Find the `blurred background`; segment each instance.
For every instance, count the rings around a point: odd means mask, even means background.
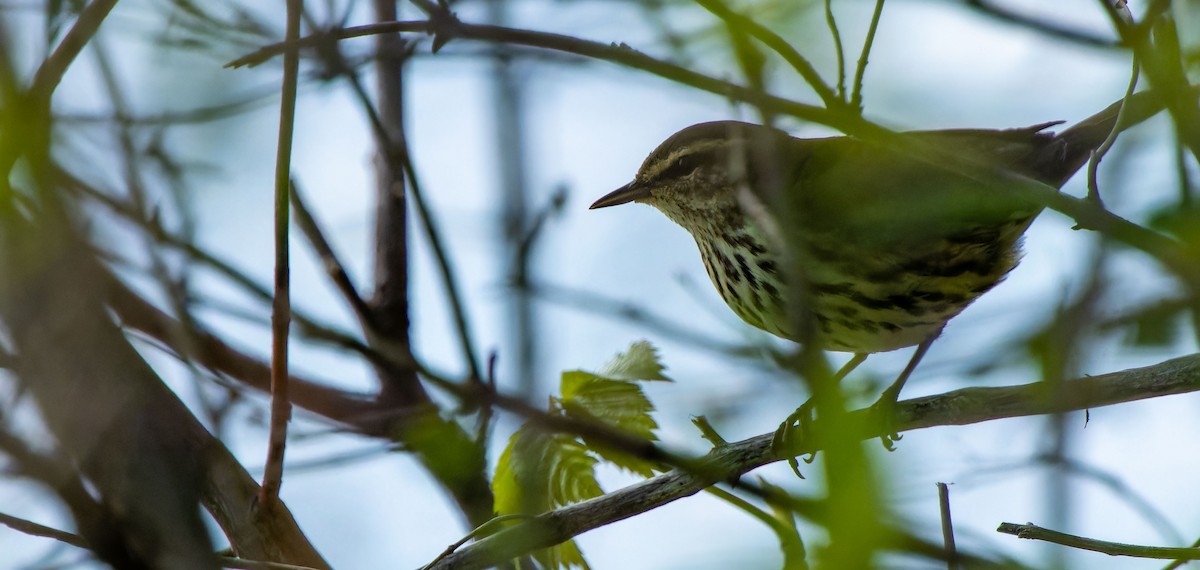
[[[794,346],[743,324],[714,293],[690,236],[656,211],[639,204],[589,212],[590,202],[631,180],[645,156],[666,137],[689,124],[716,119],[759,120],[757,109],[645,72],[558,51],[453,38],[434,53],[429,34],[401,34],[403,128],[415,173],[447,253],[477,363],[494,354],[498,389],[543,409],[565,370],[598,368],[639,339],[652,342],[674,383],[646,384],[665,447],[699,455],[710,448],[689,420],[701,414],[730,442],[772,431],[807,396],[803,384],[775,362]],[[51,160],[110,201],[79,197],[70,217],[106,265],[134,291],[177,319],[193,321],[241,353],[266,362],[270,354],[270,304],[230,275],[269,289],[272,277],[272,194],[279,116],[281,57],[238,69],[224,65],[284,36],[284,5],[278,2],[131,0],[118,4],[64,76],[52,99]],[[928,540],[940,542],[936,482],[949,482],[957,541],[962,550],[1040,568],[1162,568],[1167,562],[1114,558],[997,534],[1000,522],[1032,523],[1103,540],[1166,546],[1189,546],[1200,534],[1199,396],[1185,394],[1078,412],[910,431],[890,454],[873,440],[863,444],[886,496],[879,515]],[[1124,96],[1132,63],[1100,1],[889,2],[883,9],[863,82],[865,118],[894,129],[1016,128],[1052,120],[1079,121]],[[1060,356],[1067,379],[1145,366],[1197,351],[1188,290],[1153,258],[1074,227],[1074,221],[1052,210],[1040,216],[1027,235],[1024,261],[1004,282],[952,322],[908,383],[902,399],[973,386],[1025,384],[1043,379]],[[460,506],[407,446],[298,408],[291,429],[281,497],[312,544],[334,568],[421,567],[470,530]],[[374,36],[337,41],[338,55],[302,50],[292,173],[296,187],[362,296],[371,297],[375,274],[377,143],[360,92],[377,101]],[[725,81],[746,82],[723,21],[690,1],[460,0],[449,6],[462,21],[547,31],[634,50]],[[581,535],[576,541],[593,569],[778,568],[782,562],[777,539],[760,521],[704,493]],[[266,454],[269,398],[228,371],[215,372],[143,330],[126,327],[124,336],[190,410],[258,480]],[[1188,203],[1198,174],[1165,113],[1124,134],[1102,164],[1098,177],[1108,209],[1138,224],[1160,228]],[[471,374],[440,268],[410,199],[407,266],[412,353],[432,373],[456,380]],[[14,2],[0,4],[0,30],[12,76],[24,85],[74,22],[82,2]],[[832,84],[839,63],[823,2],[751,0],[728,5],[784,37]],[[303,234],[292,228],[292,301],[298,314],[349,338],[364,339],[358,322]],[[290,343],[292,371],[348,393],[378,393],[378,370],[360,354],[298,326]],[[0,485],[0,512],[70,531],[76,524],[56,493],[25,476],[10,449]],[[36,451],[59,449],[37,405],[17,374],[0,373],[2,429]],[[0,568],[103,567],[86,551],[0,528]],[[354,0],[308,1],[301,35],[379,21],[375,5]],[[856,407],[868,405],[904,366],[912,349],[873,356],[842,385]],[[875,2],[840,0],[831,5],[852,73],[875,8]],[[819,105],[811,88],[785,63],[764,48],[764,89],[781,97]],[[801,497],[821,497],[824,489],[820,455],[801,480],[778,462],[752,473]],[[1195,78],[1200,4],[1178,0],[1170,3]],[[485,453],[491,466],[523,417],[497,410]],[[426,385],[442,415],[473,431],[478,418],[446,391]],[[1070,340],[1053,326],[1085,295],[1097,299]],[[881,568],[934,568],[945,563],[894,552],[877,557]],[[838,134],[828,128],[780,115],[777,125],[800,137]],[[599,483],[608,492],[640,478],[602,464]],[[813,554],[825,539],[821,527],[802,522],[800,531]],[[425,20],[420,7],[400,2],[398,20]],[[1081,197],[1087,190],[1080,174],[1063,191]]]

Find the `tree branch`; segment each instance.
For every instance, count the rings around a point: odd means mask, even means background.
[[[1002,523],[996,530],[1001,533],[1010,534],[1023,539],[1041,540],[1073,548],[1092,551],[1114,556],[1127,556],[1131,557],[1176,560],[1200,560],[1200,548],[1154,547],[1103,541],[1046,529],[1029,523],[1024,524]]]
[[[1109,49],[1115,49],[1121,47],[1119,43],[1112,39],[1092,34],[1082,29],[1076,29],[1054,22],[1023,14],[985,0],[964,0],[965,6],[989,17],[1040,33],[1049,37],[1085,46]]]
[[[592,529],[634,516],[693,494],[717,482],[734,479],[758,467],[785,459],[771,449],[772,434],[766,434],[716,448],[705,457],[699,469],[676,469],[603,496],[542,514],[528,522],[506,529],[446,557],[432,568],[458,570],[484,568],[538,549],[554,545]],[[1084,409],[1168,395],[1200,391],[1200,353],[1150,366],[1068,381],[1056,393],[1057,399],[1050,399],[1044,383],[992,388],[967,388],[933,396],[912,399],[898,403],[892,429],[906,431],[938,426],[971,424],[992,420]],[[889,429],[866,409],[848,413],[847,424],[859,439],[873,439]],[[796,443],[788,452],[796,455],[821,450],[820,424],[817,420],[812,433],[789,438]]]

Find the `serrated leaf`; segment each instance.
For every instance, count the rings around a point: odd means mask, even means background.
[[[604,460],[626,471],[648,478],[653,476],[655,465],[637,456],[608,446],[601,442],[596,442],[584,437],[585,442],[590,450]]]
[[[499,460],[493,482],[496,513],[501,514],[536,514],[603,494],[596,480],[594,468],[597,461],[580,442],[571,436],[549,433],[529,427],[523,427],[513,434]]]
[[[534,557],[543,568],[555,569],[568,568],[580,568],[586,570],[591,570],[574,540],[569,540],[552,547],[540,550],[534,553]]]
[[[595,465],[597,461],[579,441],[568,435],[550,433],[526,426],[519,429],[513,434],[499,460],[492,484],[497,514],[535,514],[604,494],[595,479]],[[545,569],[581,568],[586,570],[590,568],[575,542],[570,540],[563,543],[534,553],[534,557]]]
[[[560,406],[566,416],[603,423],[650,441],[657,440],[654,432],[658,426],[651,414],[655,409],[639,385],[633,381],[617,380],[601,377],[581,371],[563,373]],[[653,465],[627,453],[584,438],[588,448],[604,459],[620,467],[643,476],[651,476]]]
[[[631,345],[628,351],[619,354],[599,371],[598,375],[607,378],[621,380],[652,380],[673,381],[664,374],[665,367],[661,363],[658,357],[657,351],[648,341],[637,341]]]
[[[597,420],[649,440],[655,439],[654,431],[658,426],[650,414],[655,409],[640,386],[634,382],[601,377],[578,371],[563,373],[561,406],[567,415],[590,420]]]

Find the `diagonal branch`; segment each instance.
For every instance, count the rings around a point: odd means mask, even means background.
[[[696,493],[717,482],[734,479],[756,468],[785,458],[771,450],[772,433],[716,448],[708,454],[697,469],[676,469],[603,496],[545,513],[527,522],[504,530],[446,557],[431,568],[463,570],[487,567],[538,549],[554,545],[592,529],[631,517]],[[1049,399],[1045,384],[1037,383],[1008,387],[962,389],[938,395],[908,400],[898,403],[893,427],[898,431],[908,431],[936,426],[965,425],[992,420],[1085,409],[1162,396],[1200,391],[1200,353],[1149,366],[1063,382],[1057,399]],[[858,438],[865,440],[880,436],[887,428],[866,409],[848,413],[847,424]],[[822,448],[818,421],[814,433],[795,437],[796,443],[789,453],[810,453]]]
[[[1043,34],[1049,37],[1089,47],[1109,49],[1116,49],[1122,46],[1113,39],[1094,34],[1082,29],[1070,27],[1066,25],[1024,14],[1000,5],[989,0],[964,0],[964,6],[992,18]]]

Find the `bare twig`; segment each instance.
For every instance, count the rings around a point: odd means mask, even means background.
[[[809,85],[829,109],[841,109],[845,103],[824,81],[809,61],[805,58],[791,45],[777,34],[751,19],[735,12],[719,0],[696,0],[698,4],[735,28],[744,30],[782,57]]]
[[[1200,548],[1159,547],[1135,545],[1104,541],[1059,532],[1037,526],[1031,523],[1022,524],[1008,523],[1001,523],[996,532],[1013,535],[1019,538],[1040,540],[1073,548],[1097,552],[1111,556],[1125,556],[1143,558],[1178,560],[1200,560]]]
[[[288,49],[284,55],[282,95],[275,174],[274,215],[275,269],[274,275],[275,293],[272,309],[271,411],[269,444],[260,497],[264,508],[271,508],[277,500],[282,478],[284,454],[288,424],[291,414],[291,405],[288,395],[288,336],[290,320],[290,278],[288,241],[291,158],[299,68],[299,49]],[[290,43],[298,39],[303,8],[302,0],[287,0],[286,37]]]
[[[942,481],[935,484],[938,490],[939,504],[939,508],[946,561],[948,570],[955,570],[959,567],[958,558],[958,554],[955,542],[954,532],[950,506],[948,485]]]
[[[89,543],[82,536],[50,527],[28,520],[6,514],[0,512],[0,523],[18,532],[31,536],[49,538],[78,548],[91,549]],[[265,561],[251,560],[222,556],[217,559],[222,567],[246,570],[316,570],[312,567]]]
[[[1092,153],[1087,166],[1087,175],[1088,199],[1103,207],[1103,201],[1100,194],[1097,178],[1097,174],[1099,163],[1112,147],[1118,136],[1126,127],[1125,120],[1128,116],[1125,112],[1126,108],[1123,104],[1112,130],[1109,135],[1097,149]],[[1125,96],[1126,101],[1133,96],[1138,80],[1140,67],[1136,60],[1132,64],[1131,76]]]
[[[849,102],[850,107],[861,114],[863,107],[862,95],[863,79],[883,8],[884,0],[876,0],[875,6],[855,72],[851,96]]]
[[[835,49],[838,80],[837,81],[837,94],[840,100],[845,102],[847,95],[845,81],[846,77],[845,58],[845,54],[840,32],[832,8],[832,0],[825,0],[824,5],[824,11],[827,26],[831,34]]]
[[[1022,14],[987,0],[964,0],[964,5],[990,17],[1041,33],[1049,37],[1091,47],[1113,49],[1120,47],[1118,43],[1112,39],[1095,35],[1083,30],[1068,27],[1064,25]]]
[[[410,32],[434,34],[436,38],[459,38],[492,42],[500,42],[554,50],[618,64],[652,73],[665,78],[733,99],[849,132],[861,133],[866,123],[860,118],[831,112],[825,109],[761,93],[743,86],[704,75],[645,55],[623,44],[605,44],[583,40],[570,36],[496,26],[470,24],[459,21],[448,14],[427,20],[388,22],[346,28],[328,32],[336,39],[346,39],[372,35]],[[255,52],[227,64],[232,67],[257,65],[281,53],[285,42],[262,47]],[[298,47],[312,47],[330,36],[309,36],[298,41]]]
[[[369,334],[372,329],[370,309],[365,301],[359,294],[344,265],[337,256],[312,213],[305,204],[296,181],[292,181],[290,195],[294,218],[298,226],[321,261],[321,265],[358,320],[361,328]]]
[[[381,65],[378,73],[384,76],[379,83],[382,90],[381,98],[395,99],[389,103],[381,103],[378,110],[354,73],[346,72],[346,79],[368,118],[381,151],[381,178],[387,178],[386,189],[380,188],[380,206],[378,211],[376,280],[377,288],[372,314],[377,317],[397,312],[402,301],[394,296],[407,293],[406,276],[400,276],[401,260],[407,263],[407,243],[404,200],[393,193],[402,192],[402,185],[407,185],[443,280],[463,355],[472,379],[481,382],[482,375],[458,283],[438,226],[427,205],[410,156],[399,109],[399,70],[388,67],[400,65],[400,61],[389,59],[386,65]],[[403,340],[402,344],[407,345],[407,313],[403,323],[384,331],[391,341]],[[399,38],[381,34],[381,54],[400,50]],[[391,390],[395,382],[385,381],[385,387]],[[389,206],[385,201],[395,201]]]
[[[698,333],[696,329],[679,322],[674,322],[632,302],[627,302],[598,293],[544,282],[529,284],[533,293],[542,301],[561,305],[608,318],[623,319],[636,324],[648,331],[692,345],[738,358],[760,358],[766,348],[732,343]]]
[[[800,536],[794,524],[789,524],[788,520],[777,517],[729,491],[714,486],[708,487],[705,491],[721,499],[753,517],[767,526],[776,536],[780,542],[784,557],[783,570],[807,570],[809,567],[805,558],[805,548]],[[789,520],[792,513],[788,512]]]
[[[406,149],[402,154],[403,167],[406,173],[406,181],[424,231],[432,249],[452,311],[464,360],[467,363],[471,381],[482,382],[483,377],[473,342],[462,296],[458,285],[459,281],[452,267],[448,251],[443,242],[441,231],[426,202],[412,161],[407,149],[406,139],[402,138],[400,143]]]
[[[95,0],[81,10],[75,23],[52,53],[39,67],[28,90],[28,95],[38,105],[49,105],[49,99],[61,81],[71,63],[75,60],[97,31],[118,0]]]
[[[18,532],[32,536],[48,538],[79,548],[90,549],[89,544],[82,536],[50,527],[28,520],[3,513],[0,513],[0,523]]]
[[[1133,49],[1134,55],[1152,88],[1159,94],[1173,120],[1177,135],[1188,148],[1196,160],[1200,162],[1200,110],[1197,106],[1194,90],[1180,64],[1179,47],[1174,21],[1166,11],[1167,3],[1155,1],[1147,7],[1143,22],[1136,24],[1127,23],[1124,12],[1118,9],[1108,0],[1099,0],[1105,12],[1124,43]],[[1155,42],[1149,41],[1153,32]]]

